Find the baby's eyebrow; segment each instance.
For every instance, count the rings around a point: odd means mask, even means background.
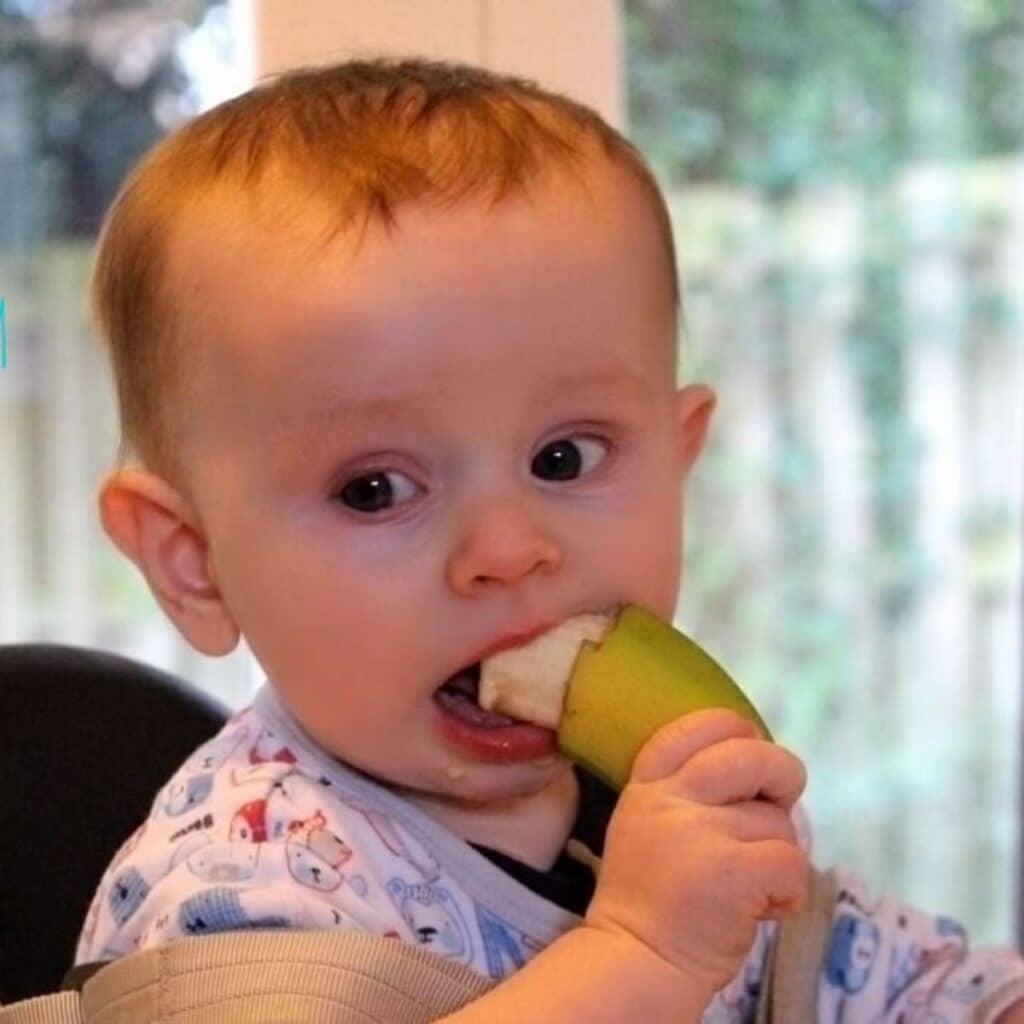
[[[633,369],[624,366],[565,373],[545,383],[544,389],[550,397],[564,391],[577,391],[611,393],[621,393],[644,401],[651,400],[654,396],[648,381]]]
[[[334,423],[344,424],[367,419],[391,418],[422,419],[425,414],[425,395],[416,392],[388,394],[373,394],[367,397],[335,396],[321,405],[313,407],[303,421],[307,426],[309,422],[317,423],[327,419]]]
[[[312,401],[298,421],[275,432],[277,441],[285,446],[306,441],[310,433],[328,424],[335,429],[355,428],[361,423],[369,421],[401,422],[407,426],[427,425],[439,398],[437,391],[414,391],[351,395],[332,395],[322,401]],[[592,396],[604,399],[617,398],[641,405],[654,399],[653,391],[648,381],[634,370],[624,367],[569,371],[545,380],[534,394],[533,399],[538,409],[546,409],[561,395]]]
[[[542,407],[561,394],[568,392],[578,394],[619,394],[640,401],[648,401],[654,398],[650,383],[632,369],[622,368],[567,372],[541,383],[533,398],[536,404]],[[422,417],[425,409],[433,407],[438,399],[437,392],[419,390],[405,393],[377,393],[370,396],[334,396],[322,406],[312,411],[310,415],[313,420],[324,418],[342,422],[382,416],[391,416],[411,418]]]

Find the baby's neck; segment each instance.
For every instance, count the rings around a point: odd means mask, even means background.
[[[404,795],[424,812],[466,840],[499,851],[541,871],[549,871],[566,843],[578,811],[579,791],[575,773],[570,769],[559,776],[541,792],[531,795],[483,805],[452,801],[445,796],[407,791]]]

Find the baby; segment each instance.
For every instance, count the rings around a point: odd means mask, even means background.
[[[666,204],[638,152],[590,110],[518,79],[440,62],[375,60],[291,73],[201,115],[155,147],[126,181],[100,236],[93,296],[117,382],[126,457],[101,486],[103,528],[144,575],[165,613],[198,651],[223,656],[244,636],[268,677],[257,698],[181,766],[105,873],[82,930],[76,962],[105,961],[193,934],[267,926],[353,930],[398,936],[502,981],[449,1020],[751,1021],[774,929],[804,902],[810,842],[797,801],[806,780],[799,759],[726,710],[693,713],[664,728],[646,744],[620,797],[559,755],[552,731],[485,712],[474,702],[473,665],[576,614],[636,602],[671,620],[680,584],[683,485],[703,443],[715,395],[699,383],[677,388],[678,277]],[[819,1021],[1024,1022],[1024,965],[1012,951],[971,952],[957,923],[870,896],[855,873],[836,868],[841,884],[818,988]]]

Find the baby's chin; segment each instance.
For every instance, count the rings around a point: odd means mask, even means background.
[[[571,769],[571,763],[560,754],[552,754],[530,761],[512,765],[470,764],[459,763],[450,769],[447,781],[450,788],[443,791],[454,797],[469,802],[485,802],[534,796],[542,792]]]
[[[494,764],[455,759],[440,767],[429,782],[425,780],[409,788],[423,796],[461,805],[468,811],[503,802],[529,798],[541,794],[571,770],[571,762],[559,754],[551,754],[528,761],[512,764]]]

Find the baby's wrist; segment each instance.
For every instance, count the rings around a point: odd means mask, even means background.
[[[618,975],[631,977],[639,988],[650,994],[663,993],[665,998],[678,1008],[680,1022],[690,1020],[684,1009],[692,1013],[695,1021],[700,1020],[704,1010],[722,986],[720,980],[704,972],[684,968],[671,962],[642,940],[625,929],[586,920],[576,931],[586,936],[586,941],[601,949],[603,958],[615,963]]]

